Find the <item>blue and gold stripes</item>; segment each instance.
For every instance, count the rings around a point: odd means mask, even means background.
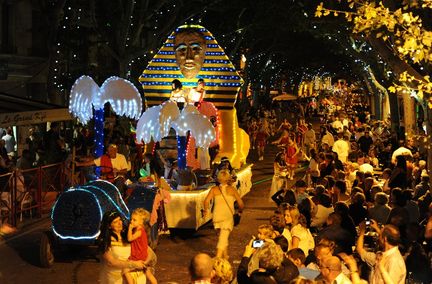
[[[243,82],[233,65],[223,50],[209,31],[203,27],[198,25],[184,25],[179,27],[170,35],[165,43],[154,57],[142,74],[139,79],[144,89],[145,101],[147,107],[157,105],[169,99],[171,92],[171,81],[178,78],[186,88],[191,88],[197,86],[197,80],[201,78],[205,80],[206,84],[206,95],[204,100],[211,102],[219,109],[233,109],[239,89]],[[188,79],[183,76],[178,67],[176,62],[174,50],[174,35],[186,28],[193,28],[198,30],[203,33],[207,42],[207,47],[203,66],[197,77],[193,79]]]

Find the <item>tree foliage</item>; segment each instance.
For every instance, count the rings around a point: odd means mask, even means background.
[[[428,104],[429,108],[432,108],[432,102],[431,98],[432,88],[432,83],[429,76],[420,71],[430,68],[432,61],[432,32],[428,29],[432,6],[432,1],[428,0],[418,1],[397,1],[377,2],[370,0],[346,0],[347,9],[342,9],[326,8],[323,2],[319,3],[314,16],[319,17],[331,15],[336,16],[343,15],[348,22],[353,24],[352,33],[363,34],[369,38],[373,37],[382,40],[393,53],[412,67],[399,73],[399,82],[390,87],[389,91],[394,92],[407,89],[416,91],[417,98],[421,101]]]

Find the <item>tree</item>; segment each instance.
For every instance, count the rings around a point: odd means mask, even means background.
[[[402,1],[386,1],[377,3],[371,0],[347,0],[343,3],[348,5],[344,7],[340,6],[336,8],[325,8],[323,2],[318,6],[315,15],[318,17],[332,15],[336,16],[343,15],[347,21],[353,24],[352,33],[365,35],[367,40],[389,66],[399,79],[387,89],[392,92],[408,92],[415,97],[423,109],[426,117],[425,121],[427,129],[428,137],[426,144],[428,149],[428,167],[432,170],[432,151],[431,147],[432,121],[432,83],[429,76],[432,60],[432,40],[431,21],[432,1],[428,0]]]

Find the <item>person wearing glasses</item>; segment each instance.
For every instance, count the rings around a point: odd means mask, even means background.
[[[339,258],[335,256],[331,256],[324,259],[323,258],[322,264],[320,267],[321,274],[326,283],[339,284],[350,284],[352,283],[350,279],[342,272],[342,264]]]

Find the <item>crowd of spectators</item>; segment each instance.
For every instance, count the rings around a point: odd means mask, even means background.
[[[360,103],[352,107],[331,108],[327,106],[319,108],[322,112],[320,122],[305,124],[301,117],[294,121],[275,117],[276,112],[263,109],[249,119],[248,128],[252,147],[260,148],[259,131],[265,131],[266,145],[272,140],[281,150],[276,156],[270,198],[277,206],[268,223],[258,227],[257,240],[254,236],[247,244],[236,274],[236,282],[240,283],[430,283],[432,276],[431,268],[432,242],[432,195],[427,168],[427,145],[422,143],[424,136],[413,135],[407,138],[396,134],[387,121],[372,120],[370,115]],[[289,182],[293,175],[289,168],[291,164],[288,147],[294,140],[299,150],[296,155],[308,165],[304,177],[295,170],[296,182]],[[275,124],[274,120],[280,121],[280,128]],[[303,124],[307,125],[303,131],[299,129]]]

